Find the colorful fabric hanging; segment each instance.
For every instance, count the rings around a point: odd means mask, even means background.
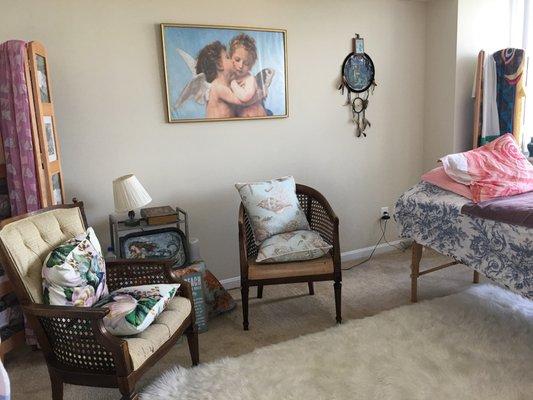
[[[507,133],[512,133],[518,143],[521,143],[521,131],[522,123],[521,119],[525,94],[525,63],[526,59],[524,50],[519,49],[508,48],[499,51],[493,54],[496,68],[496,80],[497,102],[500,131],[498,136],[489,136],[482,138],[481,145],[491,141],[498,137]]]

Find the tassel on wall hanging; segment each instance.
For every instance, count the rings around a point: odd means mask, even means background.
[[[365,130],[371,126],[370,122],[366,119],[365,112],[368,106],[369,96],[373,92],[376,85],[375,80],[375,71],[374,64],[369,55],[364,52],[364,39],[359,36],[359,34],[355,34],[353,41],[353,52],[347,55],[341,67],[341,83],[339,87],[342,95],[346,89],[347,99],[345,105],[351,106],[352,116],[352,120],[355,126],[355,134],[358,138],[362,135],[366,137]],[[356,96],[352,99],[352,93]]]

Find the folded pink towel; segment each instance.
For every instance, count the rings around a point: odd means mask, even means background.
[[[459,183],[449,177],[444,170],[442,166],[434,169],[422,175],[421,179],[434,185],[462,196],[471,200],[472,200],[472,194],[469,186],[464,184]]]
[[[473,201],[478,202],[498,197],[507,196],[533,191],[533,167],[520,150],[511,134],[506,134],[481,147],[466,152],[447,155],[441,159],[446,174],[455,181],[470,186]]]

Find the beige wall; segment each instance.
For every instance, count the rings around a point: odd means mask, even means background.
[[[455,103],[455,77],[457,26],[457,0],[434,0],[427,3],[426,38],[426,63],[425,86],[424,125],[423,154],[423,169],[426,171],[436,166],[438,158],[453,151]]]
[[[0,41],[11,39],[40,40],[48,50],[58,127],[63,154],[64,177],[68,197],[76,196],[86,202],[89,222],[95,226],[104,243],[108,241],[107,214],[113,210],[111,180],[130,171],[136,174],[152,196],[155,204],[178,204],[190,212],[192,234],[200,238],[202,254],[215,274],[222,279],[238,275],[237,221],[236,215],[239,199],[233,184],[238,181],[259,180],[291,174],[300,182],[316,187],[328,198],[341,219],[341,248],[346,251],[373,245],[378,236],[377,217],[381,206],[392,206],[398,196],[419,178],[422,167],[422,139],[425,49],[425,4],[420,2],[343,0],[329,1],[310,0],[188,1],[83,1],[1,0]],[[284,28],[288,30],[289,90],[290,118],[278,120],[183,124],[166,124],[159,27],[160,22],[223,24]],[[366,139],[355,139],[347,107],[343,107],[344,98],[336,90],[340,64],[349,51],[354,31],[362,34],[376,67],[378,87],[371,99],[367,116],[373,124]],[[396,237],[394,226],[388,239]]]
[[[424,137],[423,141],[424,155],[423,166],[425,171],[437,166],[437,159],[448,153],[465,151],[472,147],[473,104],[472,93],[475,67],[479,51],[484,48],[488,54],[500,49],[509,46],[510,38],[509,26],[510,0],[503,0],[433,0],[427,3],[426,52],[425,108],[424,121]]]

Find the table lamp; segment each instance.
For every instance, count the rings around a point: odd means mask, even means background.
[[[140,220],[135,218],[135,214],[134,209],[142,207],[150,203],[152,199],[135,175],[129,174],[118,178],[113,181],[113,187],[114,203],[116,212],[124,212],[128,211],[128,220],[123,223],[128,226],[136,226],[140,224]]]

